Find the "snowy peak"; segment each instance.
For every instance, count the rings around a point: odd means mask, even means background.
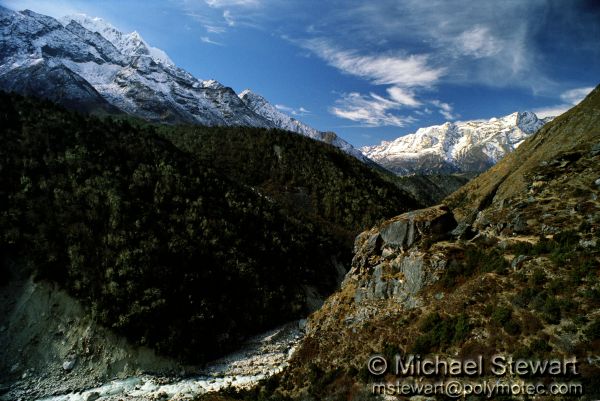
[[[222,84],[219,82],[215,80],[205,80],[201,82],[202,86],[202,87],[206,88],[215,89],[225,89],[226,87]]]
[[[392,141],[384,141],[379,145],[360,148],[365,155],[400,175],[419,173],[431,174],[461,172],[477,172],[484,171],[499,160],[507,153],[511,152],[527,138],[539,130],[549,119],[539,119],[534,113],[526,111],[513,113],[504,117],[485,120],[477,120],[443,124],[418,129],[415,133],[400,137]]]
[[[91,17],[85,14],[74,14],[60,18],[60,22],[65,26],[73,21],[90,31],[98,33],[109,41],[123,54],[129,56],[148,56],[158,63],[163,63],[170,66],[175,65],[163,50],[149,46],[137,31],[126,34],[117,29],[109,23],[98,17]]]

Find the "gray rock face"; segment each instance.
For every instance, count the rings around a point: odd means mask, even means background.
[[[387,223],[381,228],[380,233],[384,243],[389,246],[408,248],[423,237],[427,236],[435,240],[445,235],[454,229],[458,225],[452,214],[447,207],[441,205],[425,209],[408,212],[393,219]]]
[[[444,268],[447,262],[443,256],[421,250],[418,244],[425,240],[438,240],[450,235],[457,224],[452,214],[444,205],[409,212],[396,217],[369,231],[364,232],[357,236],[355,243],[355,254],[351,269],[346,276],[342,286],[355,282],[354,301],[358,304],[370,301],[391,300],[400,304],[409,309],[420,306],[422,301],[418,294],[425,285],[436,281],[440,270]]]
[[[522,266],[525,261],[530,259],[531,258],[525,255],[519,255],[513,259],[511,263],[511,267],[513,270],[517,270]]]
[[[39,97],[59,103],[69,108],[85,112],[101,112],[113,114],[120,113],[119,109],[109,103],[85,80],[64,66],[58,65],[53,67],[44,62],[29,66],[17,68],[3,75],[0,81],[0,89],[9,92],[15,92],[23,95]]]
[[[366,301],[387,300],[392,300],[410,309],[420,306],[422,302],[418,296],[419,291],[428,283],[435,280],[434,274],[438,267],[435,260],[426,260],[423,253],[418,251],[412,251],[409,253],[400,255],[390,263],[381,263],[375,266],[370,273],[359,277],[354,297],[356,304]]]
[[[100,398],[100,394],[97,392],[91,392],[86,395],[85,401],[94,401]]]

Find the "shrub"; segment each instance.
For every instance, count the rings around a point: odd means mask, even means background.
[[[506,332],[511,335],[516,335],[521,332],[521,328],[519,324],[513,317],[512,310],[507,307],[500,306],[496,307],[491,316],[492,321],[497,324],[503,327]]]
[[[468,336],[472,328],[468,321],[468,317],[464,314],[452,317],[450,316],[443,318],[436,312],[427,316],[421,324],[420,328],[423,334],[417,337],[411,349],[413,353],[425,354],[435,349],[439,349],[447,346],[463,342]]]
[[[524,308],[528,306],[531,301],[535,298],[537,294],[537,290],[534,290],[536,289],[530,287],[526,287],[520,291],[514,296],[513,301],[516,305]]]
[[[510,308],[499,306],[493,312],[491,317],[493,321],[502,326],[509,322],[512,316],[512,311]]]
[[[539,268],[538,268],[533,271],[533,272],[529,279],[529,283],[531,286],[538,287],[543,286],[543,285],[546,281],[546,276],[543,270]]]
[[[552,348],[548,342],[548,341],[541,339],[537,338],[532,341],[529,347],[530,349],[533,354],[542,354],[548,352],[552,350]]]
[[[465,252],[462,259],[452,259],[444,272],[440,278],[439,283],[443,288],[450,289],[462,281],[466,280],[478,273],[484,273],[495,272],[501,274],[506,274],[509,264],[498,250],[494,249],[490,250],[484,250],[470,246]]]
[[[540,236],[540,237],[537,243],[532,247],[531,251],[531,255],[540,255],[547,254],[551,252],[555,249],[555,242],[551,240],[549,240],[544,236]]]
[[[452,342],[455,343],[460,343],[467,339],[468,335],[469,335],[472,328],[470,324],[467,316],[463,313],[458,316],[455,321],[454,328],[454,334]]]
[[[532,251],[533,247],[532,243],[519,241],[511,246],[509,247],[510,251],[516,255],[530,255]]]
[[[589,324],[587,328],[585,330],[585,334],[588,339],[588,340],[592,341],[596,340],[600,340],[600,318],[596,318],[593,322]]]
[[[561,319],[561,311],[560,302],[554,297],[551,296],[546,299],[542,308],[542,316],[547,323],[554,324],[558,324]]]

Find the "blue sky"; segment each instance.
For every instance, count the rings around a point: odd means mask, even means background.
[[[143,1],[109,0],[92,1],[70,0],[0,0],[0,4],[16,10],[27,9],[57,17],[73,13],[84,13],[102,18],[125,32],[137,30],[151,45],[165,50],[176,64],[202,79],[215,79],[239,92],[249,87],[286,111],[318,129],[335,131],[356,146],[376,144],[414,131],[419,127],[442,123],[449,120],[464,120],[505,115],[518,110],[533,110],[544,116],[558,114],[575,104],[600,82],[600,6],[596,0],[504,0],[500,1],[402,0],[150,0]]]

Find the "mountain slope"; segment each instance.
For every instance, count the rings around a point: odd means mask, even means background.
[[[277,388],[275,395],[303,399],[363,399],[373,392],[373,383],[389,383],[392,389],[397,381],[437,384],[441,378],[456,380],[459,384],[472,383],[471,376],[393,374],[393,360],[412,354],[444,360],[465,360],[482,356],[487,367],[493,354],[532,361],[578,359],[578,374],[550,375],[494,375],[486,371],[478,379],[489,383],[516,383],[522,380],[538,380],[545,385],[552,380],[581,385],[579,389],[560,398],[553,396],[547,399],[596,400],[600,394],[600,366],[595,355],[600,343],[600,159],[600,87],[597,87],[585,100],[544,127],[496,165],[446,199],[446,204],[403,214],[381,223],[357,236],[352,267],[339,290],[309,319],[308,332],[294,356],[291,365],[269,388]],[[367,369],[367,362],[374,353],[384,357],[389,367],[386,374],[374,376]],[[447,399],[439,395],[431,399]]]
[[[99,322],[136,343],[150,347],[162,354],[199,363],[234,347],[245,337],[281,322],[305,315],[319,297],[335,288],[341,268],[335,259],[349,252],[340,241],[313,224],[287,215],[280,206],[253,189],[234,182],[151,131],[129,125],[68,112],[51,104],[0,93],[0,121],[3,146],[0,150],[2,201],[0,208],[0,284],[5,292],[13,275],[54,281],[87,306]]]
[[[414,200],[359,161],[335,148],[299,135],[286,135],[283,131],[249,128],[158,126],[137,120],[134,126],[124,119],[98,118],[69,112],[52,104],[0,93],[0,121],[3,146],[0,150],[2,201],[0,205],[0,286],[10,285],[12,275],[54,281],[89,308],[99,322],[136,343],[147,346],[162,354],[199,363],[232,348],[248,335],[306,314],[320,305],[324,296],[333,291],[350,262],[351,246],[348,239],[374,222],[419,205]],[[172,138],[178,147],[164,137]]]
[[[120,110],[106,101],[88,82],[62,65],[50,66],[40,59],[40,62],[31,65],[16,68],[3,75],[0,81],[0,89],[9,92],[14,92],[29,96],[36,96],[62,104],[66,107],[88,113],[103,114],[119,114]]]
[[[234,181],[253,187],[285,207],[289,214],[322,227],[333,235],[344,239],[350,251],[352,239],[359,232],[384,216],[390,217],[400,211],[421,207],[421,203],[391,180],[387,180],[378,172],[336,148],[300,135],[287,135],[283,131],[241,127],[232,128],[214,127],[164,126],[156,127],[157,131],[183,150],[192,154],[200,160],[214,167]]]
[[[599,123],[598,118],[598,108],[600,108],[600,90],[597,88],[587,96],[585,101],[555,119],[552,124],[545,126],[536,135],[524,142],[517,152],[509,154],[499,163],[482,175],[450,196],[445,202],[452,207],[459,218],[472,217],[472,210],[479,210],[494,201],[501,201],[527,189],[528,181],[532,177],[532,172],[549,163],[560,155],[567,155],[577,149],[599,141],[600,139],[597,129]],[[564,156],[568,158],[561,163],[567,165],[569,156]]]
[[[126,34],[118,30],[113,26],[100,18],[88,16],[84,14],[73,14],[58,19],[63,25],[68,26],[71,22],[75,22],[86,29],[91,32],[97,33],[110,42],[124,55],[129,56],[137,56],[139,55],[151,57],[156,63],[162,63],[170,66],[174,66],[173,62],[163,50],[150,46],[136,31]]]
[[[339,148],[364,162],[372,162],[350,144],[337,136],[334,132],[321,132],[283,113],[261,96],[249,90],[244,90],[239,96],[249,108],[266,119],[273,122],[278,128],[298,133],[316,140],[325,142]]]
[[[496,163],[506,154],[512,152],[527,138],[539,130],[549,119],[540,119],[532,112],[521,112],[498,118],[453,123],[449,122],[442,125],[421,128],[416,132],[376,146],[364,147],[360,149],[365,155],[399,175],[418,174],[443,174],[459,172],[482,172]]]

